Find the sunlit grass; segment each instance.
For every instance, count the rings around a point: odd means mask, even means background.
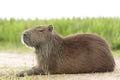
[[[26,53],[33,52],[33,49],[25,46],[26,45],[21,44],[7,43],[1,43],[0,41],[1,46],[0,44],[0,51],[2,52],[6,52],[17,53],[15,52],[20,53]]]
[[[112,54],[115,56],[120,57],[120,50],[115,50],[111,52],[113,53]]]
[[[55,27],[54,28],[60,35],[65,36],[72,34],[79,33],[92,33],[97,34],[102,37],[106,39],[110,45],[111,48],[114,49],[120,49],[120,18],[107,18],[101,17],[99,18],[71,18],[73,19],[65,18],[57,19],[41,20],[37,19],[33,20],[27,19],[29,20],[17,19],[12,19],[8,20],[4,19],[0,19],[0,50],[11,50],[12,46],[13,48],[15,47],[16,49],[14,50],[24,50],[23,44],[22,46],[21,42],[21,38],[22,32],[29,28],[30,28],[37,25],[46,25],[51,24]],[[10,45],[6,45],[7,42]],[[26,51],[28,49],[26,48],[25,48]]]

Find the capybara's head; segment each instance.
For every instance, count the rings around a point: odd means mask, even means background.
[[[22,36],[22,39],[24,43],[28,46],[35,47],[46,44],[48,42],[49,42],[50,39],[52,34],[53,29],[52,25],[48,25],[50,26],[40,26],[34,27],[25,31]]]

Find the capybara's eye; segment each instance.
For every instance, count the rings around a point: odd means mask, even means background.
[[[38,32],[43,32],[45,30],[38,30]]]

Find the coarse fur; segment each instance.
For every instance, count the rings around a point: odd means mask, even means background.
[[[24,73],[28,73],[26,74],[31,75],[33,74],[36,75],[49,73],[52,74],[65,74],[63,73],[70,74],[82,73],[99,72],[109,72],[113,71],[115,66],[115,62],[108,45],[106,41],[100,37],[96,35],[92,34],[78,34],[70,36],[64,38],[58,35],[53,29],[52,25],[48,25],[50,26],[38,26],[28,30],[23,33],[23,42],[27,45],[35,48],[36,57],[37,61],[37,65],[31,69],[26,71],[23,71],[17,74],[17,76],[24,76]]]

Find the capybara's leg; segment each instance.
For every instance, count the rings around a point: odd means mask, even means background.
[[[41,74],[42,75],[46,73],[41,69],[36,67],[32,67],[34,68],[28,70],[22,71],[15,75],[19,77],[24,77],[25,74],[30,75],[40,75]]]

